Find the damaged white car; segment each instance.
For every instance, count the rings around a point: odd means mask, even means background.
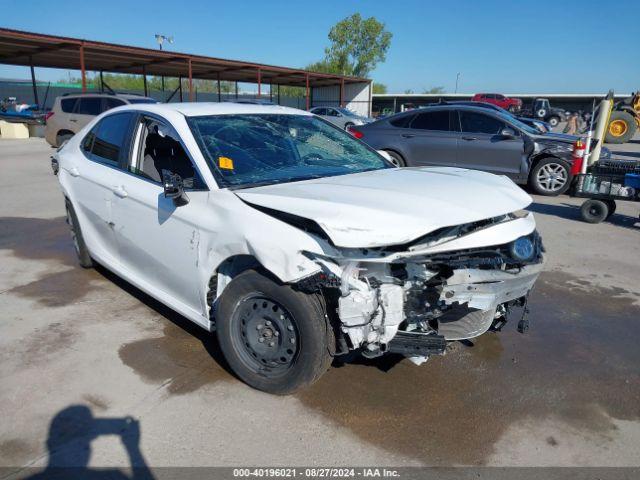
[[[96,261],[209,331],[216,331],[223,354],[236,375],[253,387],[273,393],[289,393],[318,379],[328,368],[333,357],[355,350],[371,357],[394,351],[420,363],[431,355],[444,353],[448,341],[477,337],[493,327],[499,329],[512,305],[523,306],[543,266],[543,250],[532,213],[522,211],[532,199],[506,177],[453,168],[395,168],[387,159],[347,133],[304,111],[275,106],[194,103],[165,105],[131,105],[107,111],[74,136],[52,159],[65,197],[69,222],[81,265],[91,267]],[[518,329],[528,327],[523,318]]]

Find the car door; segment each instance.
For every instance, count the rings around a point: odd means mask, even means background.
[[[524,152],[524,141],[519,131],[490,113],[461,109],[459,115],[461,135],[457,151],[457,165],[461,167],[487,171],[498,174],[504,174],[514,177],[520,174]],[[501,133],[507,127],[515,133],[513,137],[506,136]]]
[[[120,175],[113,187],[113,221],[119,248],[119,256],[123,267],[135,278],[166,296],[201,314],[204,306],[200,301],[204,296],[197,272],[199,257],[200,236],[199,221],[207,212],[208,190],[177,134],[165,120],[149,115],[142,115],[137,118],[133,143],[125,169]],[[162,169],[179,174],[183,179],[188,200],[187,204],[178,207],[171,198],[165,198],[162,180]]]
[[[408,166],[422,166],[427,165],[452,166],[456,165],[456,153],[459,133],[452,130],[450,109],[434,109],[420,112],[416,114],[406,128],[400,134],[406,161]]]
[[[328,106],[326,109],[326,119],[335,125],[339,127],[344,129],[348,119],[346,119],[344,115],[337,110]]]
[[[79,153],[72,154],[67,162],[72,201],[79,218],[85,239],[88,243],[91,250],[101,258],[113,263],[118,263],[118,248],[113,228],[113,197],[112,190],[120,174],[119,166],[127,146],[127,135],[133,116],[129,111],[107,116],[100,120],[81,141]]]
[[[88,96],[86,97],[80,97],[78,102],[77,102],[73,113],[69,119],[72,125],[71,129],[76,133],[90,122],[98,115],[102,112],[102,97],[96,96]]]

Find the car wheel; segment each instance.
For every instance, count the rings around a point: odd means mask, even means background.
[[[634,135],[637,128],[634,117],[630,113],[623,111],[612,111],[610,116],[609,123],[605,137],[605,142],[608,143],[619,144],[628,142]]]
[[[603,201],[607,204],[608,212],[606,219],[609,219],[616,212],[617,206],[615,200],[605,200]]]
[[[530,173],[530,185],[535,192],[541,195],[550,196],[555,196],[563,193],[570,187],[570,170],[567,164],[555,158],[546,158],[537,163]]]
[[[350,127],[356,126],[355,125],[355,124],[351,122],[347,122],[344,126],[344,129],[348,131]]]
[[[389,155],[392,159],[390,160],[392,164],[398,167],[405,167],[406,163],[402,156],[396,152],[389,150],[385,150]]]
[[[558,117],[553,116],[548,119],[548,123],[553,127],[555,127],[559,124],[560,120]]]
[[[287,394],[313,383],[328,370],[332,357],[329,349],[332,343],[333,332],[317,297],[294,290],[291,286],[278,283],[259,271],[249,270],[235,277],[221,294],[216,315],[217,331],[220,346],[227,362],[236,375],[251,387],[274,394]]]
[[[67,215],[66,220],[70,228],[73,241],[77,256],[78,256],[79,264],[84,268],[90,268],[94,267],[94,263],[86,246],[76,214],[71,202],[67,198],[66,203],[66,211]]]
[[[55,146],[60,147],[70,139],[72,138],[74,134],[72,133],[61,133],[56,136],[57,145]]]
[[[583,203],[580,210],[582,219],[586,222],[594,224],[599,223],[606,219],[609,214],[609,209],[607,204],[601,200],[589,199]]]

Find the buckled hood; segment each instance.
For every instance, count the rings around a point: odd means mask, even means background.
[[[522,209],[531,203],[531,197],[507,178],[478,171],[441,167],[421,167],[416,168],[386,169],[353,174],[250,188],[235,192],[241,199],[250,204],[284,212],[315,221],[326,233],[336,246],[351,248],[377,247],[407,243],[439,228],[469,223],[501,215]]]

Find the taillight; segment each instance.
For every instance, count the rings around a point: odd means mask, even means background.
[[[363,138],[364,134],[360,131],[355,129],[353,126],[349,126],[347,130],[348,132],[356,138],[359,139]]]
[[[44,117],[45,122],[51,117],[55,114],[54,113],[53,111],[50,111],[46,113]]]

